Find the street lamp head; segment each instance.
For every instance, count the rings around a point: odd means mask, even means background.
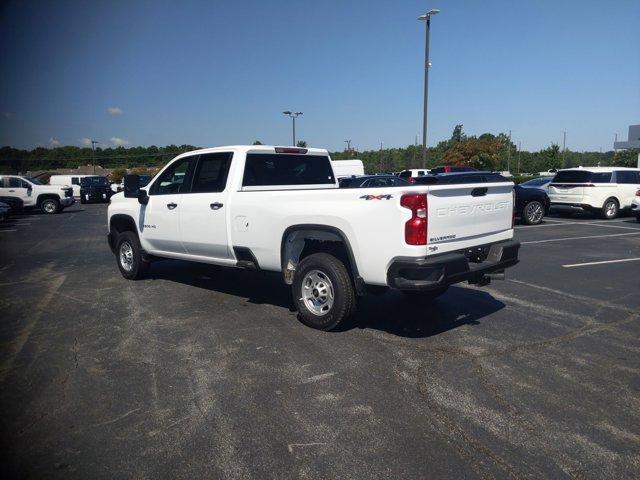
[[[304,113],[302,112],[295,112],[296,117],[297,115],[301,115]]]
[[[440,11],[439,9],[431,9],[424,15],[419,16],[418,19],[418,20],[423,21],[430,19],[428,18],[434,15],[436,15],[441,12]]]
[[[282,113],[286,115],[290,115],[293,113],[290,111],[283,111]]]

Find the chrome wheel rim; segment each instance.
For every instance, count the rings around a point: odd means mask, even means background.
[[[531,203],[527,205],[527,217],[531,223],[537,223],[541,221],[544,215],[544,212],[542,207],[539,203],[535,202],[536,203]]]
[[[612,202],[608,202],[605,207],[605,211],[607,216],[610,217],[614,216],[616,212],[616,207],[615,202],[611,201]]]
[[[319,316],[326,315],[332,308],[334,301],[334,289],[332,283],[326,274],[318,270],[311,270],[303,278],[301,289],[301,299],[309,311],[315,315]]]
[[[128,272],[132,270],[133,266],[133,250],[131,246],[128,242],[123,242],[120,247],[120,262],[123,269]]]
[[[43,204],[43,209],[44,209],[46,213],[53,213],[55,210],[55,206],[53,202],[49,201],[48,201]]]

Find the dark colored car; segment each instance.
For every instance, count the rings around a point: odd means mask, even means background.
[[[5,196],[0,196],[0,201],[10,206],[11,208],[10,214],[14,215],[15,214],[20,213],[23,209],[24,204],[23,200],[17,197]]]
[[[523,187],[519,185],[515,185],[514,189],[516,202],[515,209],[515,216],[520,219],[523,223],[530,225],[536,225],[541,223],[544,216],[548,213],[550,205],[550,201],[546,192],[539,188]]]
[[[83,204],[93,201],[104,202],[108,202],[113,192],[112,192],[110,184],[106,177],[98,176],[88,176],[86,177],[82,177],[80,181],[80,199]]]
[[[392,175],[365,175],[363,176],[353,176],[339,179],[339,184],[340,188],[355,188],[405,186],[410,186],[411,184],[402,178]]]
[[[429,170],[429,173],[433,175],[438,174],[446,173],[465,172],[470,172],[479,171],[475,168],[466,166],[454,165],[444,166],[435,167]]]

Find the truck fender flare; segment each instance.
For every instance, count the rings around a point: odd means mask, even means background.
[[[357,265],[350,242],[344,232],[338,228],[332,226],[316,224],[299,224],[290,226],[283,232],[281,243],[281,264],[283,276],[285,283],[290,285],[293,281],[293,276],[296,267],[306,239],[324,240],[341,242],[344,246],[347,254],[349,265],[347,265],[351,274],[358,295],[363,295],[366,293],[364,281],[359,275]]]

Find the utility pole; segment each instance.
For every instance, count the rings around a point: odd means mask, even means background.
[[[303,114],[303,112],[284,111],[283,114],[292,118],[292,122],[293,138],[292,146],[296,146],[296,136],[295,125],[295,121],[298,116]]]
[[[563,163],[563,167],[567,168],[566,161],[566,131],[563,131],[563,152],[562,157]]]
[[[351,141],[353,140],[344,140],[344,141],[347,145],[346,151],[350,154],[351,150]]]
[[[383,142],[380,142],[379,161],[379,169],[380,173],[382,173],[384,172],[383,163],[383,155],[382,151],[383,147]]]
[[[518,144],[518,168],[517,166],[518,174],[522,173],[521,172],[521,141],[519,141]]]
[[[92,140],[91,139],[92,153],[93,172],[94,176],[96,174],[95,165],[95,144],[99,143],[98,141]]]
[[[417,19],[425,22],[426,27],[425,32],[425,65],[424,88],[423,124],[422,168],[426,168],[427,156],[427,123],[428,101],[428,75],[430,66],[429,57],[430,29],[430,21],[432,16],[437,14],[441,11],[437,9],[432,9],[424,15],[422,15]]]
[[[616,146],[616,144],[618,140],[618,133],[615,133],[614,144],[614,153],[618,152],[617,151]]]
[[[507,171],[510,172],[510,166],[511,148],[511,130],[509,130],[508,147],[508,159]]]

